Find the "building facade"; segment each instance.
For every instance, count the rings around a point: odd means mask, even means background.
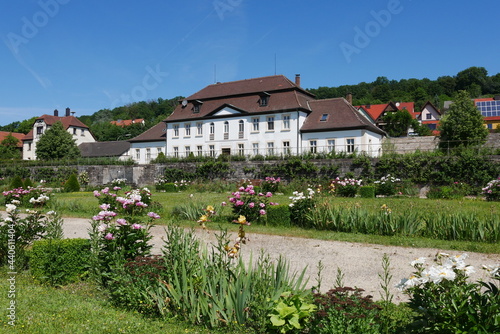
[[[300,76],[293,82],[281,75],[272,76],[210,85],[181,101],[174,111],[165,121],[166,156],[185,157],[190,155],[209,156],[215,157],[221,154],[249,156],[261,155],[265,156],[325,152],[331,151],[352,153],[357,152],[365,152],[373,156],[378,156],[384,132],[376,126],[356,109],[344,98],[316,100],[314,95],[300,87]]]
[[[22,139],[23,143],[23,160],[36,160],[36,144],[43,134],[56,122],[61,121],[64,127],[73,137],[77,146],[82,143],[95,142],[95,138],[90,132],[88,126],[87,126],[71,114],[70,108],[66,108],[66,115],[60,118],[59,113],[56,109],[53,115],[43,115],[35,120],[32,130]]]

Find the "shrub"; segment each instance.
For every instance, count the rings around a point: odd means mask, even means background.
[[[397,190],[396,188],[398,184],[399,184],[401,180],[392,176],[388,174],[378,180],[374,181],[374,184],[376,184],[376,193],[377,195],[388,196],[392,196],[396,194]]]
[[[313,212],[315,205],[315,198],[314,200],[315,192],[311,188],[307,188],[307,196],[302,192],[295,191],[290,198],[292,202],[289,204],[290,216],[291,223],[295,226],[302,227],[310,227],[311,223],[311,215],[309,215]]]
[[[22,269],[27,265],[28,261],[26,254],[26,250],[32,245],[34,241],[45,238],[53,238],[61,235],[62,231],[60,224],[60,218],[57,214],[44,216],[40,211],[29,210],[27,215],[21,219],[16,205],[12,204],[6,204],[6,211],[9,216],[0,220],[0,265],[8,263],[10,271],[15,271],[15,268]]]
[[[64,187],[64,192],[76,192],[80,191],[80,185],[78,181],[77,177],[75,174],[71,174],[67,181],[65,182]]]
[[[374,303],[371,296],[362,296],[363,289],[346,287],[340,287],[330,290],[325,294],[314,294],[314,302],[317,307],[317,311],[312,322],[311,333],[325,334],[334,333],[380,333],[380,325],[377,323],[381,307]]]
[[[482,188],[482,191],[485,196],[487,201],[500,201],[500,176],[498,179],[490,181],[486,186],[485,188]]]
[[[335,180],[331,181],[329,188],[331,193],[335,194],[336,196],[347,197],[355,197],[361,185],[362,180],[358,180],[351,178],[347,178],[341,179],[337,177]]]
[[[47,283],[51,285],[63,285],[74,282],[82,278],[87,272],[90,253],[90,244],[88,239],[64,239],[60,240],[41,240],[34,242],[29,261],[31,272],[35,279],[43,283]]]
[[[254,222],[261,221],[265,218],[269,206],[276,204],[268,200],[274,195],[270,192],[265,193],[257,193],[253,185],[248,185],[246,186],[241,186],[237,191],[232,193],[232,197],[229,198],[235,218],[242,216],[246,217],[248,222]]]
[[[265,192],[270,192],[274,193],[278,192],[279,187],[281,180],[278,176],[278,178],[270,177],[266,177],[262,183],[262,191]]]
[[[418,314],[413,325],[414,332],[421,333],[497,333],[500,329],[500,295],[498,285],[500,276],[498,267],[485,267],[492,273],[492,277],[498,283],[488,282],[471,283],[467,281],[468,276],[475,271],[474,267],[465,264],[466,254],[455,256],[443,253],[439,253],[434,260],[434,264],[426,266],[426,258],[418,258],[410,264],[416,269],[408,278],[403,278],[397,286],[410,296],[409,306]]]
[[[24,185],[22,179],[19,175],[16,175],[12,180],[10,186],[10,188],[15,189],[19,188],[23,188]]]
[[[371,186],[362,186],[359,191],[361,197],[364,198],[374,198],[375,196],[375,187]]]
[[[33,183],[30,178],[26,178],[23,183],[23,187],[26,189],[32,188],[33,187]]]
[[[290,210],[288,205],[278,205],[274,206],[270,206],[267,211],[267,224],[270,226],[289,227],[291,224],[290,214]]]

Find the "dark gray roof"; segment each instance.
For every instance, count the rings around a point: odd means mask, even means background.
[[[127,152],[130,148],[130,143],[127,141],[110,141],[106,142],[99,142],[83,143],[78,146],[80,150],[82,157],[115,157],[120,156]]]

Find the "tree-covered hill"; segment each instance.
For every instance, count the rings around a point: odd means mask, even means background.
[[[344,85],[336,87],[321,87],[314,89],[308,89],[311,93],[315,94],[317,98],[321,99],[345,96],[350,92],[353,96],[353,104],[357,105],[386,103],[390,101],[411,102],[415,102],[416,109],[419,110],[428,101],[442,109],[444,101],[453,100],[454,95],[460,90],[466,90],[472,98],[476,98],[482,96],[500,94],[500,73],[490,76],[484,67],[471,67],[460,72],[453,76],[443,76],[439,77],[435,80],[431,80],[426,78],[420,79],[410,78],[412,79],[390,80],[386,77],[379,77],[374,81],[370,83],[362,82],[355,85]]]

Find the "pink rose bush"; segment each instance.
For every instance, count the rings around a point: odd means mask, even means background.
[[[244,216],[250,222],[262,221],[267,213],[267,207],[273,205],[277,205],[277,203],[270,202],[270,198],[274,195],[270,192],[263,193],[261,192],[257,193],[253,185],[240,186],[237,191],[233,192],[231,197],[229,197],[229,202],[232,206],[232,209],[235,217]]]
[[[94,191],[94,196],[98,199],[100,211],[92,218],[92,231],[90,232],[94,250],[97,256],[101,271],[107,271],[112,261],[121,260],[133,259],[138,256],[144,256],[150,253],[151,246],[149,242],[152,237],[149,232],[155,220],[161,218],[157,213],[150,211],[149,207],[151,203],[151,193],[147,188],[135,189],[127,192],[122,196],[118,194],[119,189],[114,192],[107,187],[99,191]]]

